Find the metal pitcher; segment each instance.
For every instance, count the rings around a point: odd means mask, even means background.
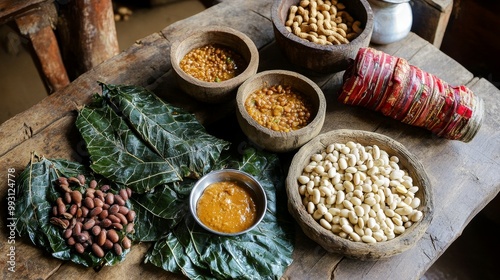
[[[374,15],[374,22],[373,33],[370,41],[375,44],[389,44],[400,40],[407,36],[411,28],[413,19],[411,6],[410,4],[410,0],[368,0],[373,11]]]

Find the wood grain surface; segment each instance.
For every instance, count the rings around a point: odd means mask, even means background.
[[[270,69],[282,69],[298,71],[314,80],[324,91],[327,101],[327,115],[322,132],[345,128],[373,131],[389,136],[401,143],[421,160],[429,175],[435,198],[434,218],[425,234],[412,249],[388,259],[369,262],[349,259],[339,255],[328,253],[308,238],[297,228],[294,261],[282,277],[286,279],[418,279],[461,233],[473,217],[491,200],[497,195],[500,189],[500,139],[498,128],[500,124],[500,91],[485,79],[475,78],[470,72],[426,41],[412,33],[401,42],[377,48],[403,58],[453,85],[465,84],[485,101],[485,120],[476,137],[469,143],[438,138],[426,130],[409,126],[365,109],[343,105],[336,101],[337,92],[341,85],[341,73],[320,75],[301,70],[287,63],[274,41],[270,15],[271,1],[255,1],[236,0],[222,2],[194,16],[171,25],[159,32],[142,39],[133,46],[79,77],[67,87],[46,98],[28,110],[8,120],[0,126],[0,163],[4,172],[0,179],[0,198],[5,201],[7,194],[7,168],[14,168],[17,176],[28,163],[31,150],[50,158],[65,158],[71,160],[80,160],[85,156],[84,145],[74,125],[77,108],[89,102],[93,94],[100,92],[97,82],[145,86],[167,101],[195,113],[202,123],[208,124],[234,113],[234,104],[206,105],[195,102],[180,91],[173,81],[168,55],[171,44],[188,30],[213,24],[230,26],[247,34],[259,48],[261,57],[259,71]],[[148,279],[155,278],[182,279],[149,264],[142,264],[143,257],[150,245],[145,243],[133,246],[125,261],[113,267],[106,267],[97,273],[91,269],[58,260],[36,247],[25,237],[15,239],[16,273],[7,271],[8,252],[11,245],[6,242],[9,234],[6,207],[2,207],[0,225],[0,261],[2,265],[1,278],[6,279],[68,279],[89,279],[97,277],[104,279]]]

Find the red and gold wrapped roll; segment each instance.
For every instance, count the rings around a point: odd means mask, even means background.
[[[353,62],[345,72],[343,84],[338,100],[345,104],[360,106],[380,112],[384,115],[408,124],[425,128],[437,135],[444,138],[469,142],[476,134],[481,124],[484,112],[483,101],[465,86],[453,87],[434,75],[408,63],[405,59],[399,58],[371,48],[361,48]]]

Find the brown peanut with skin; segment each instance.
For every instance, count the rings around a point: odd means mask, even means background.
[[[95,179],[88,182],[89,186],[83,193],[76,189],[72,191],[71,187],[79,188],[85,186],[87,179],[82,175],[68,178],[60,177],[54,183],[63,191],[62,195],[58,198],[52,208],[52,216],[50,219],[50,223],[63,229],[61,233],[62,237],[66,240],[66,244],[74,249],[75,252],[80,254],[88,251],[100,258],[104,257],[109,251],[119,255],[132,246],[132,241],[125,235],[134,233],[134,220],[136,215],[134,211],[129,209],[127,205],[127,200],[131,197],[132,193],[131,188],[123,188],[116,193],[108,192],[111,189],[109,185],[103,185],[98,188],[98,183]]]
[[[356,20],[346,11],[343,3],[336,1],[305,0],[299,2],[299,5],[292,5],[289,10],[289,14],[285,23],[285,28],[290,32],[301,38],[311,42],[323,45],[342,44],[346,44],[355,39],[363,30],[361,27],[361,22]]]

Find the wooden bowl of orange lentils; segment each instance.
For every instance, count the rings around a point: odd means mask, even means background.
[[[295,72],[283,70],[270,70],[256,74],[243,83],[239,88],[236,96],[237,110],[237,120],[244,133],[251,142],[264,149],[275,152],[287,152],[297,149],[318,134],[323,126],[326,108],[326,101],[323,93],[319,87],[307,77]]]
[[[197,100],[208,103],[220,103],[234,99],[238,87],[248,78],[257,72],[259,57],[258,51],[252,40],[242,32],[223,26],[209,26],[198,29],[172,44],[170,55],[173,71],[180,89]]]

